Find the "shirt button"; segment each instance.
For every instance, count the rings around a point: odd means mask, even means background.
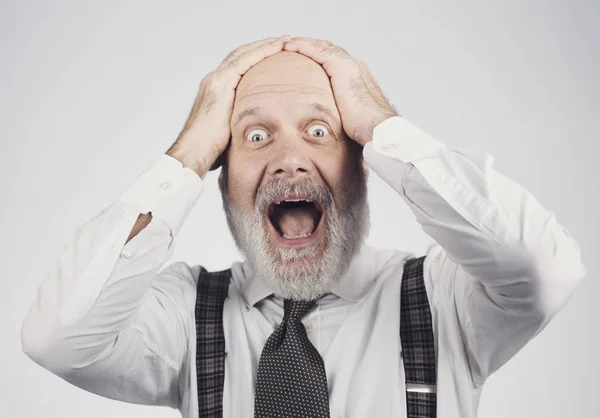
[[[127,259],[131,258],[132,254],[130,251],[126,250],[125,250],[121,252],[121,258],[126,259]]]
[[[383,148],[385,150],[389,150],[397,147],[398,146],[394,143],[386,143]]]
[[[170,188],[171,186],[172,185],[168,182],[162,182],[160,185],[161,188],[165,190]]]

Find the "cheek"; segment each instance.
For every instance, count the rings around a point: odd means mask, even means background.
[[[228,180],[228,196],[230,203],[236,207],[249,212],[254,210],[254,201],[261,175],[259,170],[252,170],[250,166],[244,166],[242,167],[238,165],[233,170],[230,165]]]
[[[334,150],[337,152],[322,153],[316,157],[319,165],[324,176],[326,176],[331,183],[337,183],[344,182],[349,175],[353,177],[354,171],[355,161],[352,154],[346,149]]]
[[[336,159],[327,160],[323,159],[320,164],[322,176],[330,188],[338,204],[343,208],[348,207],[354,199],[361,181],[360,176],[364,176],[364,172],[362,166],[362,158],[357,159],[357,155],[349,153],[345,153]]]

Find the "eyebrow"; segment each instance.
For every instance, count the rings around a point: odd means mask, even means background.
[[[308,105],[308,108],[314,113],[320,113],[326,115],[333,120],[335,120],[334,114],[329,107],[317,102],[313,102]],[[234,124],[237,125],[242,122],[245,118],[258,115],[262,113],[263,109],[259,106],[255,106],[244,110],[238,115]]]

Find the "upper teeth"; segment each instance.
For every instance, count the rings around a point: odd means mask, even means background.
[[[305,199],[285,199],[285,200],[274,202],[277,204],[281,204],[283,202],[298,202],[300,201],[313,202],[313,200]]]
[[[312,232],[310,232],[305,234],[296,236],[289,236],[284,233],[282,236],[287,239],[295,239],[307,237],[312,235]]]

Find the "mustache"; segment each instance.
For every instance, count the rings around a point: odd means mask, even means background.
[[[294,195],[307,196],[312,200],[316,201],[324,208],[328,209],[332,206],[334,199],[330,188],[325,184],[311,177],[302,177],[293,180],[282,178],[276,178],[264,186],[259,187],[256,194],[255,202],[255,206],[259,212],[264,213],[271,203],[282,196]]]

